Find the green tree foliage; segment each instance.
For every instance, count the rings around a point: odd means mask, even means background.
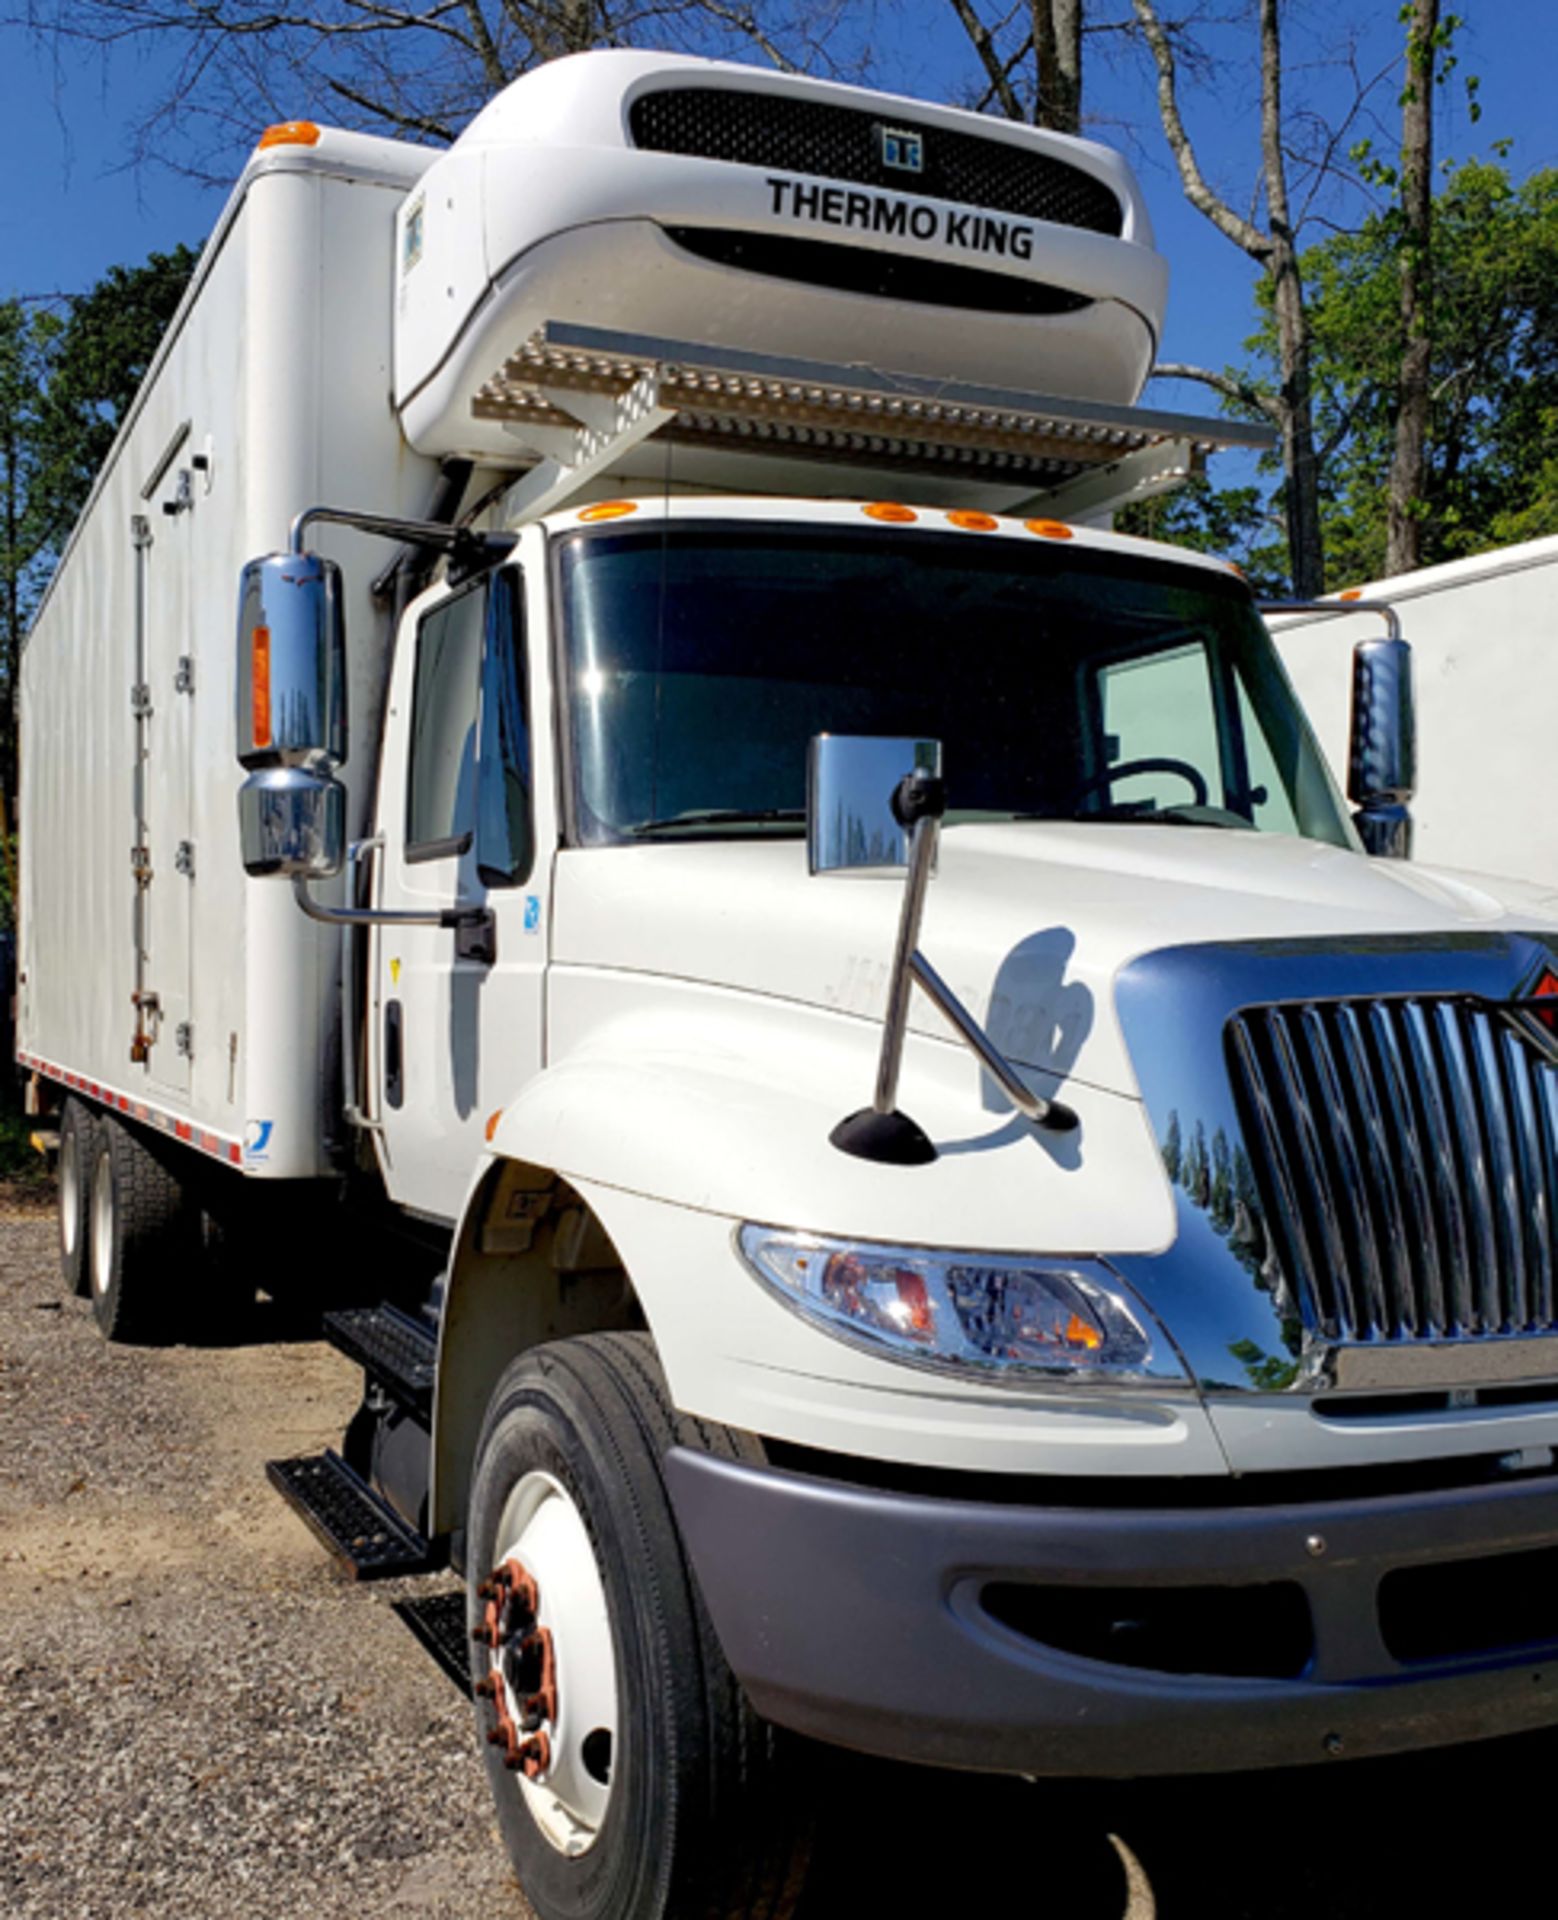
[[[1414,510],[1422,520],[1422,563],[1429,564],[1558,531],[1558,170],[1539,171],[1518,184],[1499,161],[1476,161],[1446,169],[1433,204],[1434,284],[1426,323],[1431,345],[1427,469]],[[1306,251],[1301,261],[1313,344],[1327,578],[1339,584],[1377,579],[1385,573],[1388,479],[1392,457],[1400,350],[1399,219],[1387,208],[1352,233],[1337,235]],[[1238,559],[1262,590],[1281,590],[1290,576],[1281,524],[1260,484],[1219,491],[1204,484],[1133,510],[1130,528]],[[1258,330],[1246,344],[1252,362],[1229,375],[1252,393],[1271,393],[1276,382],[1276,336],[1270,301],[1260,289]],[[1251,409],[1227,401],[1225,410],[1247,416]]]
[[[0,303],[0,788],[9,814],[16,789],[16,689],[23,637],[45,585],[190,277],[197,256],[181,246],[166,254],[153,254],[142,266],[113,268],[86,294],[49,303],[14,300]]]

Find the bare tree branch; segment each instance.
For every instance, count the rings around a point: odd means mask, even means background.
[[[1236,214],[1205,180],[1181,114],[1174,50],[1153,0],[1131,0],[1135,16],[1152,55],[1157,74],[1157,90],[1160,118],[1188,200],[1229,238],[1253,258],[1263,261],[1270,250],[1270,239],[1251,222]]]
[[[1258,411],[1271,421],[1280,424],[1281,406],[1278,400],[1236,376],[1189,364],[1161,362],[1154,366],[1150,378],[1157,379],[1175,378],[1195,381],[1212,388],[1225,398]]]

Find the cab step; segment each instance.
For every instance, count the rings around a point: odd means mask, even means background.
[[[323,1332],[326,1340],[363,1369],[366,1376],[422,1424],[430,1427],[436,1362],[436,1335],[423,1320],[416,1319],[386,1301],[374,1307],[328,1311],[323,1317]]]
[[[343,1561],[355,1579],[364,1580],[409,1576],[437,1570],[447,1562],[447,1547],[443,1540],[430,1541],[393,1511],[339,1455],[328,1449],[319,1455],[267,1462],[266,1476],[331,1553]]]
[[[463,1587],[394,1602],[392,1610],[413,1634],[443,1672],[466,1697],[470,1695],[470,1638],[466,1616],[466,1595]]]

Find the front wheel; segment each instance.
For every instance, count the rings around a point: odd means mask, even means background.
[[[793,1768],[799,1749],[754,1715],[724,1661],[683,1553],[662,1476],[663,1454],[678,1440],[732,1455],[755,1452],[755,1444],[675,1415],[648,1336],[608,1333],[539,1348],[511,1365],[494,1392],[479,1445],[467,1537],[468,1566],[485,1574],[469,1597],[473,1686],[500,1826],[520,1882],[541,1920],[785,1920],[800,1898],[811,1828]]]

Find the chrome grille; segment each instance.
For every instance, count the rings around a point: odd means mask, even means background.
[[[1116,194],[1095,176],[1066,162],[1007,140],[996,140],[895,116],[890,123],[870,111],[799,97],[727,88],[663,88],[640,95],[628,110],[631,136],[639,148],[770,168],[928,196],[1117,236],[1123,231],[1123,212]],[[917,174],[886,167],[881,154],[881,130],[887,125],[923,136],[924,166]]]
[[[1330,1339],[1406,1341],[1554,1332],[1555,1320],[1554,1204],[1558,1199],[1558,1073],[1528,1015],[1509,1015],[1481,1001],[1425,996],[1331,1001],[1245,1009],[1227,1023],[1230,1068],[1275,1254],[1293,1283],[1308,1322]]]

